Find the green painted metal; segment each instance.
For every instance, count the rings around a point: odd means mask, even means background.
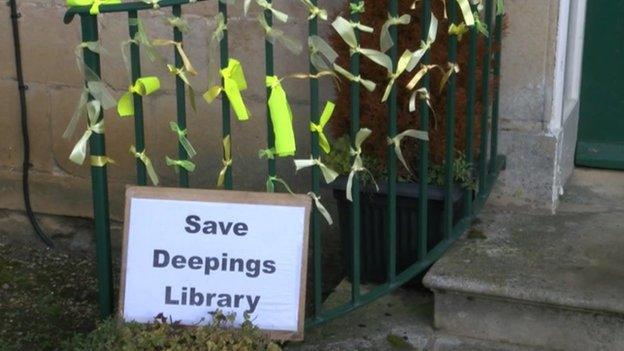
[[[361,279],[360,270],[361,257],[360,246],[360,192],[359,175],[356,173],[353,178],[352,193],[351,220],[351,228],[353,237],[352,244],[352,264],[351,281],[352,285],[351,300],[351,304],[357,304],[360,298],[360,283]],[[350,135],[352,147],[355,148],[355,137],[360,128],[360,84],[357,82],[350,82]],[[351,54],[350,71],[354,76],[360,75],[360,53]],[[350,20],[357,23],[360,19],[360,14],[356,12],[351,12]],[[359,30],[355,28],[356,37],[359,43],[360,34]],[[350,3],[355,5],[359,4],[359,0],[350,0]]]
[[[233,143],[233,139],[231,135],[231,120],[230,101],[226,94],[221,94],[222,124],[222,134],[223,138],[229,135],[231,143]],[[223,30],[223,37],[220,43],[220,65],[222,69],[227,67],[229,58],[229,47],[228,30]],[[225,189],[231,190],[233,188],[232,169],[232,164],[226,171],[224,185]],[[227,26],[228,16],[227,10],[228,6],[226,3],[219,1],[218,4],[218,10],[223,16]]]
[[[478,30],[474,26],[470,28],[469,37],[469,49],[468,80],[467,95],[468,93],[466,116],[466,132],[465,136],[466,142],[466,161],[470,164],[474,164],[474,120],[475,110],[476,86],[477,46]],[[471,213],[473,204],[472,189],[464,189],[464,207],[466,212]],[[473,13],[477,10],[477,4],[471,6]]]
[[[266,96],[267,104],[266,108],[267,130],[267,139],[268,149],[274,149],[275,145],[275,138],[273,130],[273,123],[272,123],[270,110],[268,106],[268,100],[271,93],[271,88],[267,87],[266,92]],[[267,39],[265,42],[265,70],[266,76],[274,76],[274,51],[273,44]],[[276,164],[274,158],[268,158],[268,174],[270,178],[276,176]],[[268,9],[263,12],[268,26],[273,26],[273,19],[272,12]],[[270,5],[273,0],[267,0]]]
[[[453,189],[455,185],[453,179],[453,169],[455,154],[455,121],[456,99],[456,73],[451,73],[447,83],[446,89],[445,132],[445,153],[444,170],[445,174],[444,189],[443,235],[446,239],[450,238],[453,230]],[[447,55],[449,64],[457,64],[457,36],[451,34],[448,41],[448,51]],[[448,17],[449,23],[453,23],[457,24],[457,18],[458,4],[452,1],[447,7]]]
[[[95,225],[97,270],[98,278],[98,299],[101,318],[106,318],[112,315],[113,309],[113,290],[112,275],[110,229],[107,174],[107,168],[105,164],[103,167],[91,166],[92,189]],[[81,26],[83,41],[99,41],[97,21],[97,16],[81,15]],[[89,140],[90,156],[105,156],[105,139],[104,134],[93,133]],[[84,48],[83,55],[85,66],[99,76],[101,75],[99,54]],[[104,117],[101,112],[98,121]],[[89,100],[94,100],[93,96],[89,96]]]
[[[495,26],[493,35],[496,46],[494,53],[493,78],[494,82],[494,86],[492,107],[491,130],[490,156],[489,168],[489,172],[494,172],[496,167],[496,159],[495,157],[498,153],[498,141],[499,119],[500,82],[501,56],[502,22],[504,14],[500,14],[495,16]]]
[[[583,60],[579,115],[578,136],[575,159],[576,165],[592,167],[624,170],[624,120],[622,113],[624,106],[623,90],[620,83],[624,80],[624,32],[624,1],[616,1],[608,2],[602,1],[588,1],[587,3]]]
[[[425,140],[419,140],[419,178],[420,182],[419,185],[420,195],[419,200],[418,223],[419,227],[418,234],[418,247],[417,256],[418,260],[424,260],[427,254],[428,230],[428,181],[429,177],[428,173],[429,163],[429,141]],[[423,10],[422,14],[421,33],[421,40],[426,41],[428,31],[431,21],[431,0],[422,0],[422,6]],[[420,125],[420,130],[429,132],[429,107],[426,101],[422,100],[419,107]],[[420,87],[425,88],[429,91],[430,79],[430,75],[426,74],[422,80]],[[422,58],[422,63],[426,65],[430,62],[428,51]]]
[[[397,203],[396,199],[397,193],[397,156],[393,145],[388,145],[387,156],[388,163],[387,166],[388,179],[387,212],[388,219],[387,238],[388,257],[387,276],[390,281],[394,280],[396,275],[397,257],[396,252],[397,238]],[[388,109],[388,138],[394,138],[397,133],[397,88],[395,83],[392,89],[389,97],[387,101]],[[391,48],[389,54],[392,60],[394,67],[396,67],[398,59],[398,33],[397,26],[392,26],[388,29],[395,44]],[[389,5],[389,14],[392,18],[398,16],[398,0],[390,0]]]
[[[446,133],[452,137],[446,139],[446,165],[444,221],[444,240],[428,250],[428,194],[429,142],[418,140],[420,154],[417,159],[420,179],[418,207],[417,262],[397,273],[397,161],[393,146],[388,147],[387,245],[388,255],[386,282],[363,294],[361,290],[361,187],[357,173],[353,182],[350,226],[352,259],[350,275],[352,286],[350,301],[333,309],[323,310],[322,235],[319,212],[315,209],[311,215],[313,285],[313,312],[305,324],[309,327],[323,323],[352,311],[385,295],[413,278],[435,262],[468,227],[472,219],[482,207],[500,171],[505,165],[505,158],[497,155],[498,103],[498,89],[493,93],[492,139],[489,163],[487,167],[488,113],[486,107],[481,118],[481,130],[485,136],[480,144],[479,173],[479,196],[473,202],[471,193],[466,189],[466,209],[453,225],[452,190],[454,186],[451,169],[453,163],[456,78],[453,73],[447,84]],[[100,309],[103,318],[112,314],[112,288],[106,167],[92,167],[92,181],[96,230]],[[472,125],[476,95],[476,63],[478,33],[475,29],[470,29],[468,100],[467,157],[469,161],[474,159],[472,148],[474,141]],[[90,16],[86,7],[69,9],[64,20],[68,23],[75,14],[80,14],[84,41],[98,40],[97,16]],[[360,83],[350,82],[350,133],[352,145],[360,128]],[[140,151],[145,148],[142,101],[140,96],[134,95],[136,149]],[[151,5],[140,2],[101,6],[101,13],[116,12],[128,12],[129,19],[138,18],[138,11],[150,9]],[[319,83],[317,78],[309,81],[310,97],[310,121],[317,124],[320,118]],[[176,78],[177,117],[180,128],[186,129],[185,85],[181,79]],[[395,85],[388,100],[388,137],[397,135],[397,89]],[[490,101],[488,88],[492,38],[487,38],[487,53],[484,59],[484,72],[481,78],[484,85],[483,103],[487,107]],[[222,133],[224,137],[231,134],[231,119],[230,104],[225,94],[222,98]],[[422,0],[422,38],[426,39],[431,16],[431,0]],[[131,50],[132,81],[141,76],[141,65],[138,46],[132,44]],[[94,133],[90,140],[91,155],[105,155],[104,136]],[[265,41],[265,75],[274,75],[273,44]],[[419,103],[419,129],[429,131],[429,109],[425,100]],[[100,75],[99,55],[84,49],[85,64]],[[174,16],[181,16],[182,6],[189,0],[161,0],[160,7],[171,7]],[[229,58],[227,30],[220,45],[221,68],[226,67]],[[319,195],[321,176],[319,167],[312,167],[311,191]],[[267,105],[267,143],[269,148],[274,148],[274,133],[269,110]],[[457,52],[457,40],[453,35],[449,40],[448,61],[455,64]],[[317,133],[311,133],[311,154],[315,159],[321,155]],[[350,71],[355,76],[360,75],[360,53],[351,56]],[[493,38],[497,44],[501,39],[502,16],[497,16]],[[145,166],[137,161],[137,182],[144,185],[146,181]],[[494,53],[494,80],[500,80],[500,51]],[[491,24],[493,13],[493,0],[486,0],[486,23]],[[318,35],[318,20],[315,16],[308,23],[309,35]],[[398,0],[388,0],[388,11],[391,16],[398,16]],[[457,5],[454,1],[447,10],[450,21],[457,21]],[[269,159],[268,164],[268,176],[275,176],[276,169],[275,160]],[[219,1],[218,8],[227,21],[228,4]],[[188,186],[188,174],[181,169],[180,186]],[[398,50],[395,44],[389,54],[395,66],[397,62]],[[226,189],[233,189],[231,168],[226,175]],[[398,43],[397,26],[390,26],[390,33],[395,43]],[[174,27],[174,41],[183,42],[182,33]],[[430,78],[427,73],[419,86],[429,89]],[[272,11],[266,10],[264,14],[268,24],[272,25]],[[181,57],[175,52],[175,67],[182,67]],[[350,15],[351,21],[358,22],[361,16],[356,12]],[[188,159],[185,150],[180,146],[180,159]],[[129,25],[129,33],[132,38],[138,29]],[[421,63],[430,63],[429,55],[425,54]],[[318,73],[310,61],[310,74]],[[349,0],[353,4],[358,4],[360,0]],[[318,0],[311,0],[315,6]],[[270,92],[267,87],[267,100]],[[356,28],[358,40],[360,33]]]
[[[187,129],[186,122],[186,91],[185,93],[186,86],[184,81],[178,76],[176,76],[176,100],[177,122],[181,130]],[[189,180],[188,171],[180,166],[179,169],[179,183],[181,187],[189,187]],[[175,67],[178,69],[183,68],[183,63],[182,58],[175,46],[173,49],[174,53]],[[181,143],[178,143],[178,151],[179,159],[184,160],[188,160],[188,155],[186,150]],[[183,42],[183,35],[181,31],[178,27],[174,27],[173,32],[174,42]],[[175,17],[181,17],[182,13],[181,6],[175,4],[172,8],[172,15]]]
[[[134,118],[135,146],[138,153],[144,152],[145,148],[144,123],[142,96],[138,94],[133,94]],[[141,76],[141,71],[140,52],[138,43],[131,42],[130,47],[131,76],[132,84],[134,84]],[[137,177],[137,184],[143,186],[147,185],[147,177],[145,164],[138,158],[136,159]],[[129,37],[133,39],[138,31],[137,25],[129,24]],[[133,10],[128,12],[129,23],[135,22],[138,18],[138,12]]]
[[[486,39],[485,51],[483,59],[482,84],[482,104],[483,108],[480,126],[481,131],[480,150],[478,165],[478,186],[481,190],[485,185],[487,177],[487,148],[489,129],[488,123],[489,121],[489,110],[488,108],[490,100],[489,92],[490,72],[492,49],[492,35],[489,35]],[[487,0],[485,6],[485,22],[489,28],[491,27],[493,12],[493,0]],[[481,191],[479,189],[479,196],[483,196]]]

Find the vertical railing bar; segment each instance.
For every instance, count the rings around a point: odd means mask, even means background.
[[[313,298],[314,304],[314,316],[320,316],[322,312],[322,235],[320,227],[320,218],[318,210],[316,207],[311,216],[311,224],[313,243],[313,261],[314,283],[314,294]],[[311,78],[310,81],[310,116],[311,122],[318,125],[320,120],[319,107],[319,84],[318,79]],[[318,167],[312,167],[311,187],[314,194],[320,197],[320,171]],[[317,133],[311,133],[311,153],[313,158],[316,159],[320,156],[319,143],[319,137]],[[318,35],[318,16],[314,16],[308,23],[309,36]],[[311,74],[316,74],[317,70],[310,59],[309,70]],[[313,5],[317,6],[317,0],[311,0]]]
[[[181,130],[186,130],[186,112],[185,83],[179,75],[176,75],[176,90],[177,112],[177,122]],[[179,183],[181,187],[189,187],[189,179],[187,170],[182,167],[179,167]],[[175,64],[176,69],[184,69],[183,61],[180,54],[174,46]],[[174,26],[173,31],[174,37],[174,41],[182,43],[183,41],[183,35],[180,29],[176,26]],[[181,143],[178,143],[178,152],[180,160],[188,160],[188,155]],[[174,17],[181,17],[181,5],[174,5],[172,8],[172,13]]]
[[[143,105],[142,96],[138,94],[133,94],[134,118],[135,145],[137,153],[143,153],[145,148]],[[134,84],[141,76],[141,72],[140,49],[138,43],[134,42],[130,42],[130,49],[131,84]],[[147,185],[147,177],[145,164],[138,158],[136,158],[137,180],[137,184],[143,186]],[[132,10],[128,12],[129,23],[129,35],[131,39],[134,39],[138,31],[138,25],[129,22],[138,20],[138,14],[136,10]]]
[[[476,74],[477,52],[477,44],[478,32],[475,26],[471,26],[469,34],[469,47],[468,80],[468,99],[466,113],[466,130],[465,135],[466,143],[465,147],[466,151],[466,160],[468,164],[472,165],[474,161],[474,118],[475,110],[476,88]],[[469,216],[472,213],[473,199],[473,189],[467,188],[464,191],[464,213]],[[477,4],[471,6],[473,13],[477,10]]]
[[[481,132],[479,164],[479,181],[478,186],[479,192],[479,196],[485,196],[485,192],[483,191],[486,187],[487,165],[488,122],[489,112],[489,79],[492,43],[492,35],[489,35],[486,40],[486,46],[483,58],[482,85],[483,96],[482,97],[482,113],[480,126]],[[485,22],[490,29],[493,13],[493,0],[487,0],[486,5]]]
[[[266,108],[267,128],[267,139],[268,149],[273,149],[275,146],[275,140],[270,110],[268,104],[268,100],[271,93],[271,88],[267,86],[266,91],[267,104]],[[273,45],[267,38],[265,41],[265,68],[266,76],[274,76],[274,69],[273,60],[274,58]],[[268,173],[269,177],[274,177],[276,174],[276,163],[274,158],[268,158]],[[273,18],[271,10],[265,10],[264,15],[268,26],[272,28],[273,22]],[[272,2],[272,0],[267,0],[268,4]]]
[[[351,190],[352,194],[351,214],[352,246],[352,281],[351,302],[356,303],[360,297],[360,215],[360,183],[359,174],[355,173]],[[360,83],[351,81],[350,84],[350,135],[352,147],[355,147],[355,137],[360,128]],[[351,56],[350,63],[350,73],[355,76],[360,76],[360,54],[356,52]],[[350,17],[351,21],[358,22],[360,19],[360,14],[356,11],[351,11]],[[355,5],[359,4],[360,0],[350,0],[351,3]],[[359,41],[359,30],[355,28],[356,39]]]
[[[397,156],[394,149],[394,145],[388,145],[387,149],[388,159],[387,169],[388,173],[388,191],[387,198],[388,234],[387,238],[388,246],[388,255],[387,278],[389,282],[393,281],[396,275],[396,236],[397,206],[396,202],[397,182]],[[388,119],[388,134],[389,138],[394,138],[397,133],[397,90],[395,84],[391,90],[387,105],[389,114]],[[397,66],[398,46],[398,26],[394,25],[389,28],[390,34],[393,40],[394,44],[391,48],[389,54],[393,63],[393,67]],[[389,5],[389,15],[395,18],[398,14],[398,0],[390,0]]]
[[[223,138],[230,136],[230,143],[233,143],[231,133],[231,119],[230,102],[226,94],[221,94],[222,124],[222,134]],[[228,66],[229,54],[228,30],[223,30],[223,36],[220,42],[220,67],[223,69]],[[226,168],[224,187],[229,190],[233,189],[232,169],[232,165]],[[219,0],[218,3],[218,10],[223,16],[225,25],[228,21],[227,3]],[[222,86],[224,86],[224,82],[222,80]]]
[[[96,240],[96,254],[98,278],[98,299],[101,318],[107,318],[112,314],[113,305],[112,265],[111,257],[110,226],[108,195],[107,172],[106,165],[100,166],[92,165],[91,169],[94,216]],[[81,15],[81,28],[83,41],[87,42],[99,40],[97,20],[97,16]],[[105,156],[105,134],[93,133],[89,140],[90,152],[91,156]],[[85,48],[83,54],[85,66],[92,71],[99,77],[101,74],[99,54]],[[104,119],[101,112],[98,120]],[[95,98],[89,95],[89,101]]]
[[[494,173],[497,167],[496,162],[498,150],[499,110],[500,86],[500,77],[502,42],[502,24],[503,14],[497,14],[495,19],[494,40],[496,44],[496,49],[494,52],[494,65],[493,69],[494,79],[494,86],[492,108],[491,137],[491,143],[489,168],[490,173]]]
[[[456,73],[451,73],[447,83],[445,123],[445,149],[444,172],[445,176],[444,187],[443,233],[445,239],[449,239],[452,235],[453,219],[453,199],[454,179],[453,168],[455,153],[454,155],[455,123],[456,83]],[[457,35],[450,35],[448,41],[448,60],[450,64],[457,64]],[[449,24],[457,22],[457,5],[454,1],[448,4],[448,16]]]
[[[427,254],[428,232],[428,186],[429,178],[428,174],[429,160],[429,140],[418,140],[419,152],[419,193],[418,230],[418,243],[417,260],[423,260]],[[426,42],[431,19],[431,0],[423,0],[422,3],[423,10],[421,28],[421,39]],[[429,108],[426,100],[421,100],[419,108],[419,114],[420,130],[427,132],[429,131]],[[429,89],[430,77],[427,73],[421,81],[421,87]],[[426,52],[420,61],[425,65],[429,64],[429,52]]]

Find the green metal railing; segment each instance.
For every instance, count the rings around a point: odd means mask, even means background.
[[[323,309],[322,254],[323,238],[318,210],[313,211],[311,218],[312,263],[313,273],[312,315],[307,319],[307,326],[317,325],[344,314],[372,301],[409,281],[433,264],[468,227],[472,219],[483,206],[500,171],[504,168],[505,158],[498,155],[498,114],[502,20],[503,14],[495,15],[494,0],[485,0],[485,23],[490,29],[495,16],[494,32],[487,37],[479,36],[475,26],[469,28],[469,55],[467,88],[468,100],[466,115],[466,159],[470,164],[477,158],[473,151],[475,118],[480,118],[481,136],[477,166],[478,191],[464,189],[464,207],[461,218],[454,218],[453,199],[454,180],[452,171],[454,160],[457,79],[455,74],[450,75],[446,89],[445,132],[447,136],[445,144],[443,230],[443,240],[429,250],[428,245],[428,181],[419,181],[418,222],[416,262],[397,272],[397,158],[393,146],[389,145],[387,152],[387,226],[386,230],[387,264],[387,280],[362,294],[361,273],[361,186],[356,172],[352,190],[353,200],[350,207],[351,300],[330,310]],[[99,300],[101,317],[111,316],[113,310],[113,299],[107,173],[106,165],[91,167],[99,284]],[[152,9],[151,4],[141,2],[101,5],[100,14],[123,12],[128,14],[129,36],[133,38],[137,31],[136,20],[140,11]],[[64,21],[69,24],[75,15],[80,15],[83,42],[98,41],[97,16],[90,15],[87,6],[68,9]],[[360,128],[360,83],[350,82],[350,134],[352,145]],[[141,95],[134,94],[135,145],[138,153],[145,151],[143,104]],[[186,101],[184,81],[178,75],[176,82],[177,122],[181,129],[186,129]],[[419,156],[417,160],[419,179],[429,179],[429,141],[420,139],[417,143]],[[320,114],[319,81],[313,77],[309,82],[310,92],[310,122],[319,123]],[[388,136],[392,139],[397,133],[397,88],[395,84],[388,99]],[[133,42],[130,47],[131,74],[133,82],[141,76],[140,46]],[[432,0],[422,0],[421,35],[425,41],[431,20]],[[230,121],[230,103],[226,95],[222,95],[222,137],[231,136]],[[480,40],[485,40],[485,51],[482,60],[482,96],[477,97],[477,48]],[[90,139],[91,156],[105,156],[105,135],[94,133]],[[84,48],[84,64],[101,78],[99,54]],[[161,9],[171,8],[172,16],[181,17],[182,8],[190,0],[160,0],[159,5]],[[419,105],[419,130],[429,131],[429,108],[424,98]],[[273,44],[267,40],[265,44],[265,69],[267,77],[274,74]],[[220,67],[225,68],[229,61],[227,29],[220,43]],[[318,167],[312,167],[310,191],[319,195],[321,175]],[[455,63],[457,59],[457,36],[450,36],[448,46],[448,62]],[[266,111],[268,149],[273,148],[275,143],[269,107]],[[147,185],[147,178],[145,164],[137,159],[137,185]],[[458,4],[454,1],[448,1],[448,21],[458,24]],[[355,76],[360,75],[360,53],[356,52],[350,58],[350,72]],[[311,154],[316,160],[320,155],[318,133],[311,133]],[[179,174],[179,185],[186,188],[189,184],[189,173],[181,168]],[[398,16],[398,0],[388,0],[388,11],[391,16]],[[314,17],[309,20],[309,35],[318,34],[318,18]],[[232,168],[228,167],[225,177],[225,189],[233,189]],[[227,21],[228,4],[218,0],[218,10]],[[267,176],[276,176],[275,159],[269,158]],[[175,26],[172,34],[175,42],[184,42],[183,33]],[[395,44],[388,53],[396,67],[398,50]],[[179,52],[174,47],[174,61],[177,69],[183,65]],[[481,98],[483,113],[475,117],[475,102]],[[420,81],[420,87],[429,89],[430,79],[428,74]],[[186,150],[179,143],[179,159],[188,160]],[[398,43],[397,26],[390,26],[390,35]],[[272,13],[267,9],[264,14],[267,24],[272,27]],[[351,21],[358,22],[361,15],[356,11],[350,14]],[[427,52],[421,62],[429,65],[430,59]],[[310,61],[310,74],[318,73]],[[353,4],[358,4],[360,0],[349,0]],[[315,6],[318,0],[310,0]],[[267,102],[270,93],[267,87]],[[355,35],[359,38],[358,28]]]

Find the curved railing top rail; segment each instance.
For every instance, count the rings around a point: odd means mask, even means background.
[[[99,8],[99,13],[108,13],[123,12],[145,10],[153,9],[154,5],[149,3],[141,2],[127,2],[129,3],[109,4],[101,4]],[[71,6],[66,12],[64,16],[64,23],[68,24],[71,23],[75,15],[88,15],[91,8],[90,4],[85,6]],[[207,0],[161,0],[158,4],[159,8],[175,6],[176,5],[180,5],[197,2],[205,1]]]

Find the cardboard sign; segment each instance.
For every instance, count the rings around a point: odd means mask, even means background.
[[[255,324],[276,339],[299,340],[303,338],[308,231],[311,201],[306,195],[277,194],[168,188],[130,187],[126,193],[126,209],[120,302],[120,315],[125,321],[152,322],[159,313],[185,325],[208,324],[211,320],[210,313],[218,309],[226,313],[236,312],[236,323],[240,325],[246,312]]]

